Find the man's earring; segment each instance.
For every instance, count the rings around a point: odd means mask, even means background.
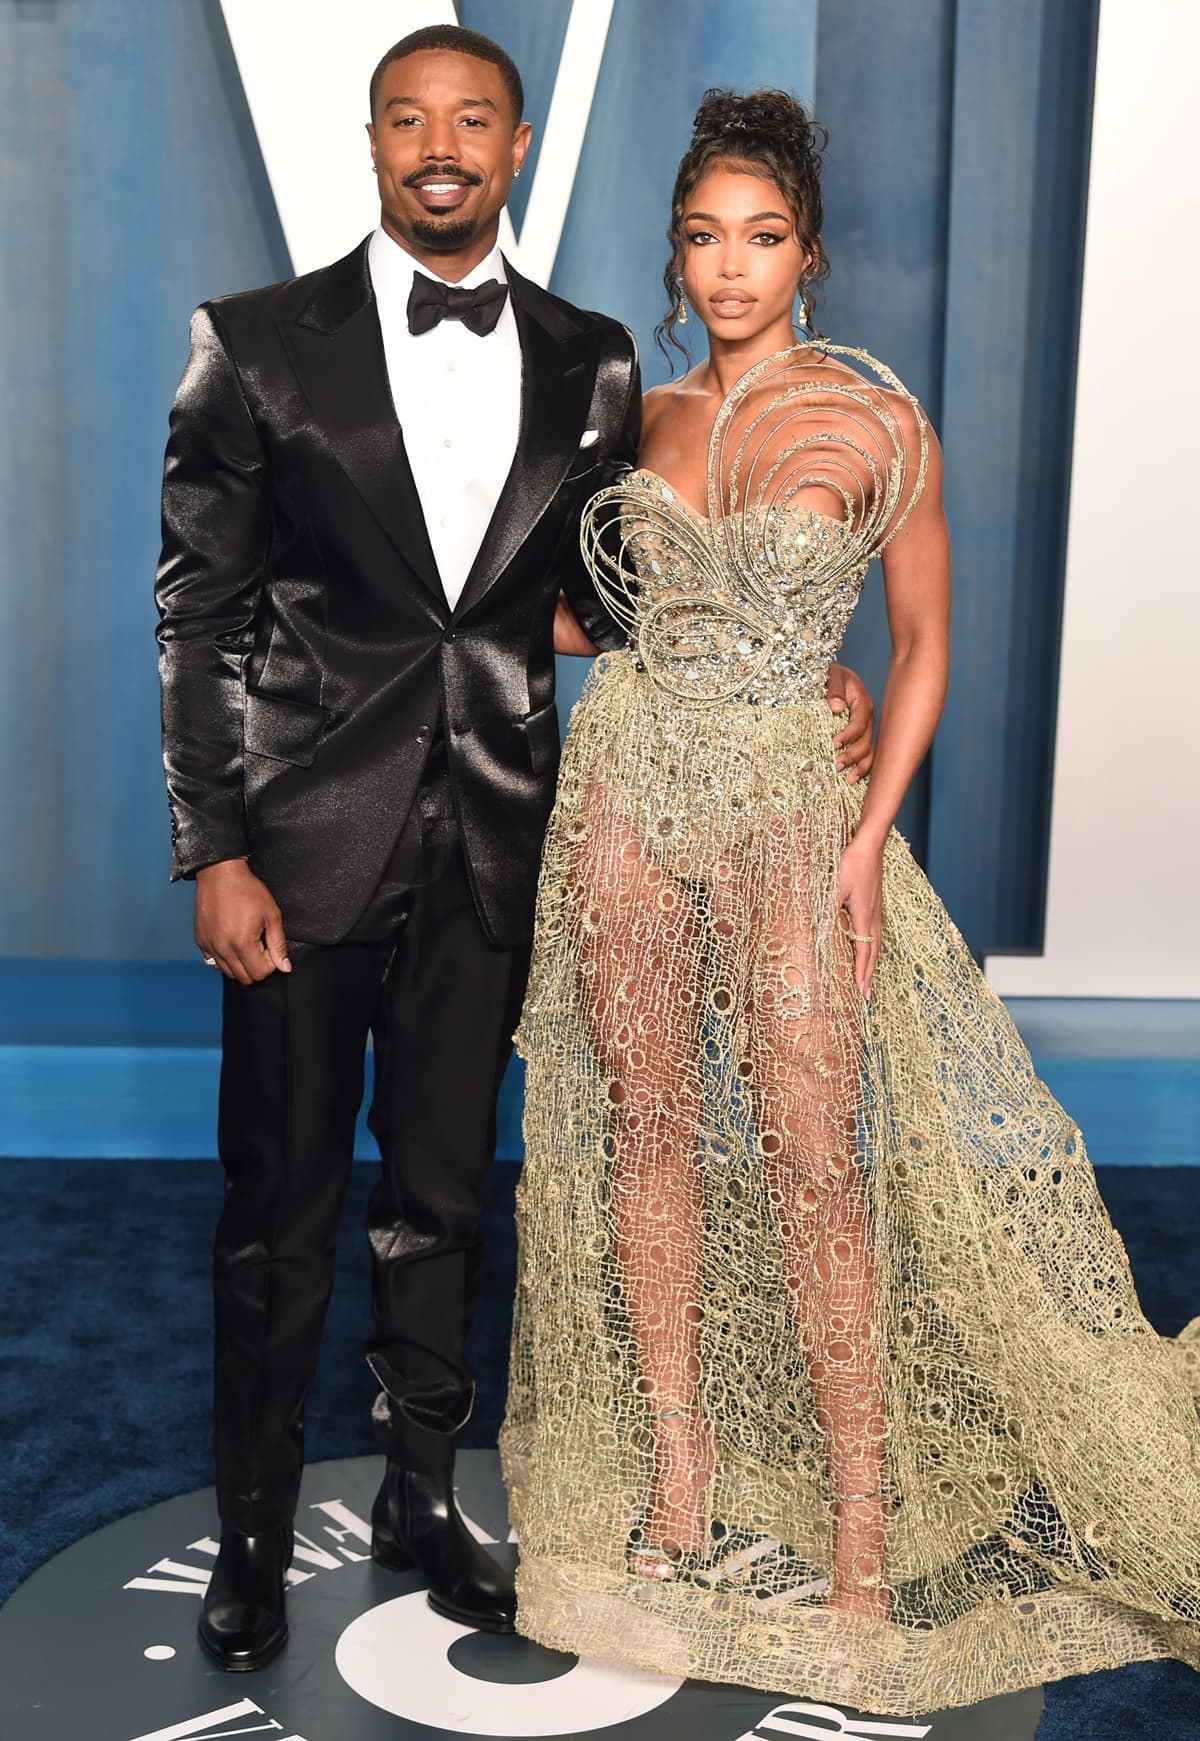
[[[373,161],[371,165],[371,172],[377,175],[378,171],[377,164]]]
[[[519,178],[521,173],[521,169],[518,165],[518,167],[514,168],[513,177],[515,179]]]

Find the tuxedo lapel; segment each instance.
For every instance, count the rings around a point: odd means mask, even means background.
[[[299,317],[280,331],[319,430],[364,501],[420,580],[444,607],[445,597],[397,415],[391,399],[380,325],[367,262],[367,243],[317,276],[317,287]]]
[[[522,356],[522,401],[518,443],[510,471],[454,613],[459,618],[484,596],[517,554],[560,487],[576,455],[592,393],[594,371],[588,367],[586,343],[565,320],[553,301],[505,262],[512,304],[517,324]]]

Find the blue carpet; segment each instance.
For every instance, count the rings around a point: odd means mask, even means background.
[[[0,1600],[50,1555],[107,1521],[210,1480],[208,1246],[222,1191],[215,1164],[11,1159],[0,1167],[0,1320],[7,1328],[0,1355],[0,1441],[6,1452],[0,1531]],[[1197,1308],[1194,1252],[1200,1247],[1200,1178],[1188,1168],[1109,1168],[1100,1173],[1101,1190],[1125,1241],[1147,1314],[1159,1330],[1176,1333]],[[310,1459],[371,1453],[368,1413],[373,1387],[360,1351],[367,1329],[369,1279],[362,1223],[375,1168],[355,1166],[339,1248],[339,1277],[306,1426]],[[1140,1665],[1049,1687],[1040,1741],[1193,1741],[1200,1733],[1200,1678],[1176,1664]],[[486,1205],[489,1245],[471,1354],[480,1381],[478,1405],[464,1438],[471,1445],[494,1444],[502,1412],[515,1252],[511,1218],[517,1167],[501,1165],[492,1171]]]
[[[1099,1672],[1086,1678],[1069,1678],[1047,1686],[1045,1711],[1035,1741],[1196,1741],[1200,1734],[1200,1675],[1179,1662],[1135,1663],[1119,1670]]]

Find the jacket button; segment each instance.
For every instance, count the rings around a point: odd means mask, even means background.
[[[453,644],[457,639],[457,635],[454,633],[449,633],[443,638],[446,645]]]
[[[421,726],[415,734],[415,742],[422,744],[428,740],[430,733],[430,728],[427,726]]]

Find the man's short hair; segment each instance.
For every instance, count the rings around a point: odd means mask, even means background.
[[[467,28],[450,25],[433,25],[416,30],[399,41],[382,57],[371,78],[369,96],[371,114],[374,119],[376,100],[381,79],[388,66],[414,53],[430,50],[447,49],[481,59],[499,68],[513,108],[515,121],[519,122],[523,117],[524,97],[522,81],[517,66],[505,50],[488,37]]]

